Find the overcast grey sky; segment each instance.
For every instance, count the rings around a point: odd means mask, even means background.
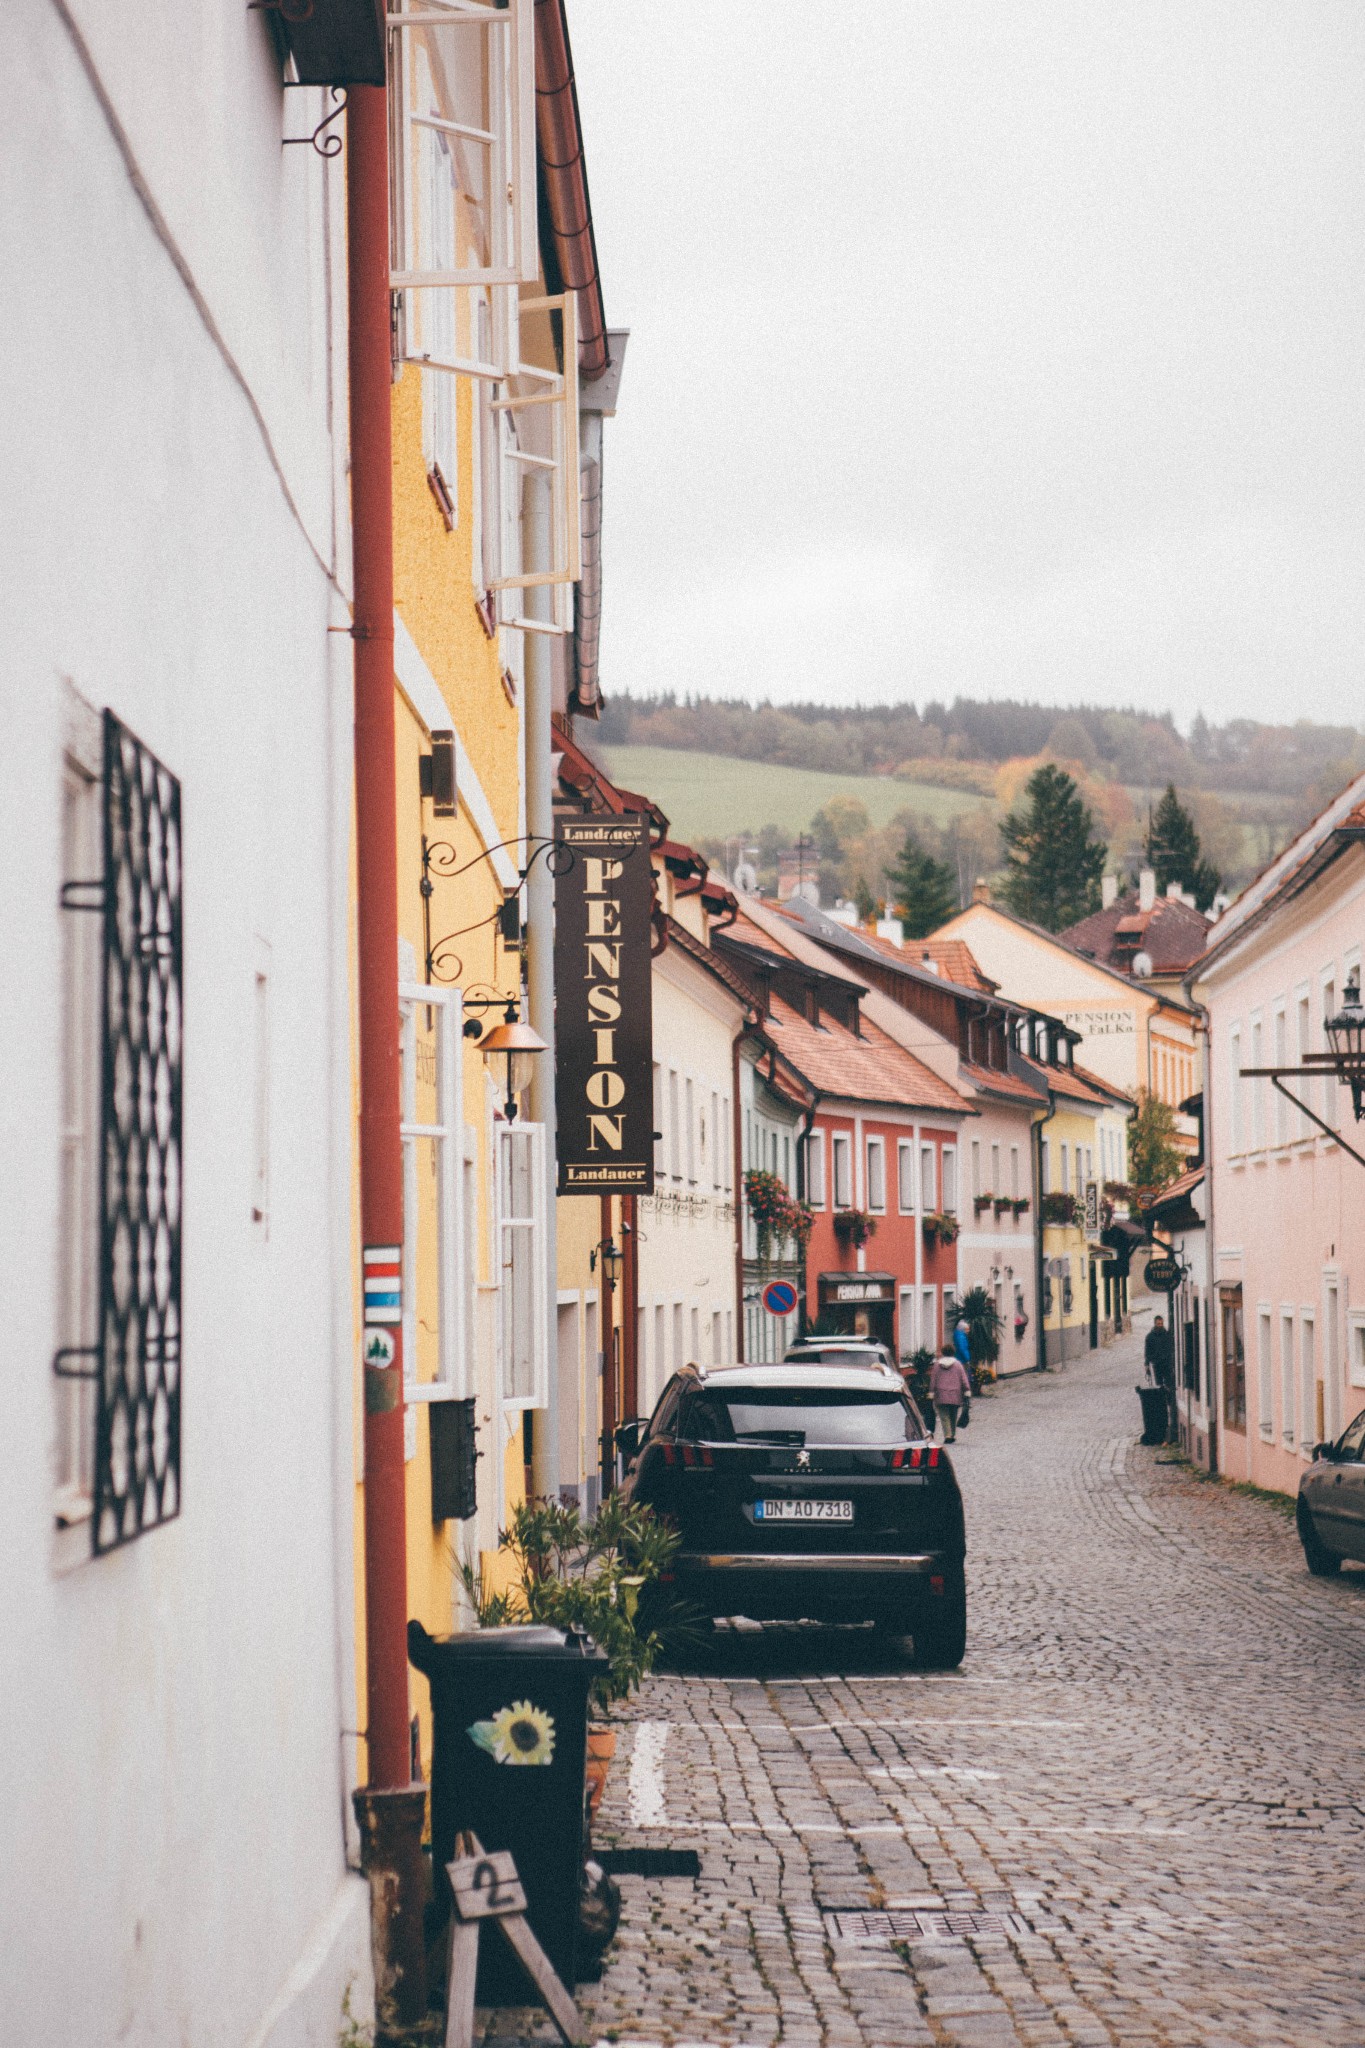
[[[606,448],[605,688],[856,701],[966,695],[1143,704],[1178,716],[1362,719],[1365,642],[1365,270],[1365,7],[1357,0],[730,0],[571,0],[570,18],[608,320],[633,329],[622,395]]]

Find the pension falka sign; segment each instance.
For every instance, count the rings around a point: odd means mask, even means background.
[[[652,874],[645,817],[560,821],[557,831],[555,910],[556,1100],[559,1193],[646,1194],[653,1191],[653,1127],[651,965]]]

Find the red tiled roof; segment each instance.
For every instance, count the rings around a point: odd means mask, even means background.
[[[1172,973],[1185,970],[1203,953],[1212,921],[1192,906],[1168,897],[1158,897],[1150,911],[1141,912],[1137,893],[1131,891],[1116,898],[1114,903],[1057,934],[1071,947],[1118,972],[1129,973],[1133,952],[1147,951],[1156,973]],[[1115,943],[1119,935],[1137,943],[1120,951]]]
[[[857,936],[899,965],[936,972],[945,980],[984,994],[994,994],[1000,986],[983,973],[965,941],[931,938],[910,940],[898,945],[894,940],[860,927]]]
[[[831,1020],[819,1026],[811,1024],[778,995],[773,995],[765,1032],[783,1056],[824,1095],[912,1108],[932,1108],[959,1115],[972,1113],[970,1105],[953,1087],[865,1018],[860,1037]]]
[[[1206,1167],[1202,1164],[1188,1170],[1156,1194],[1140,1197],[1143,1209],[1151,1209],[1180,1199],[1188,1195],[1204,1181]]]
[[[1042,1069],[1049,1085],[1056,1092],[1068,1095],[1075,1099],[1097,1102],[1105,1106],[1132,1105],[1133,1098],[1113,1084],[1081,1067],[1074,1066],[1070,1068],[1050,1067]]]
[[[960,1075],[974,1087],[991,1094],[1024,1101],[1036,1106],[1044,1105],[1046,1098],[1041,1088],[1035,1087],[1022,1077],[1005,1071],[981,1067],[964,1061],[960,1063]]]

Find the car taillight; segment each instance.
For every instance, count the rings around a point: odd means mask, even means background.
[[[940,1447],[936,1445],[899,1448],[892,1455],[892,1468],[916,1470],[937,1468],[940,1462]]]
[[[689,1444],[676,1445],[670,1442],[665,1442],[660,1445],[665,1466],[672,1468],[680,1462],[687,1469],[699,1467],[711,1468],[713,1461],[709,1447]]]

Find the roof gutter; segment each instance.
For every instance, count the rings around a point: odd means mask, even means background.
[[[535,0],[535,61],[538,150],[545,198],[557,266],[564,286],[579,294],[579,376],[587,384],[601,377],[609,366],[609,350],[564,0]]]

